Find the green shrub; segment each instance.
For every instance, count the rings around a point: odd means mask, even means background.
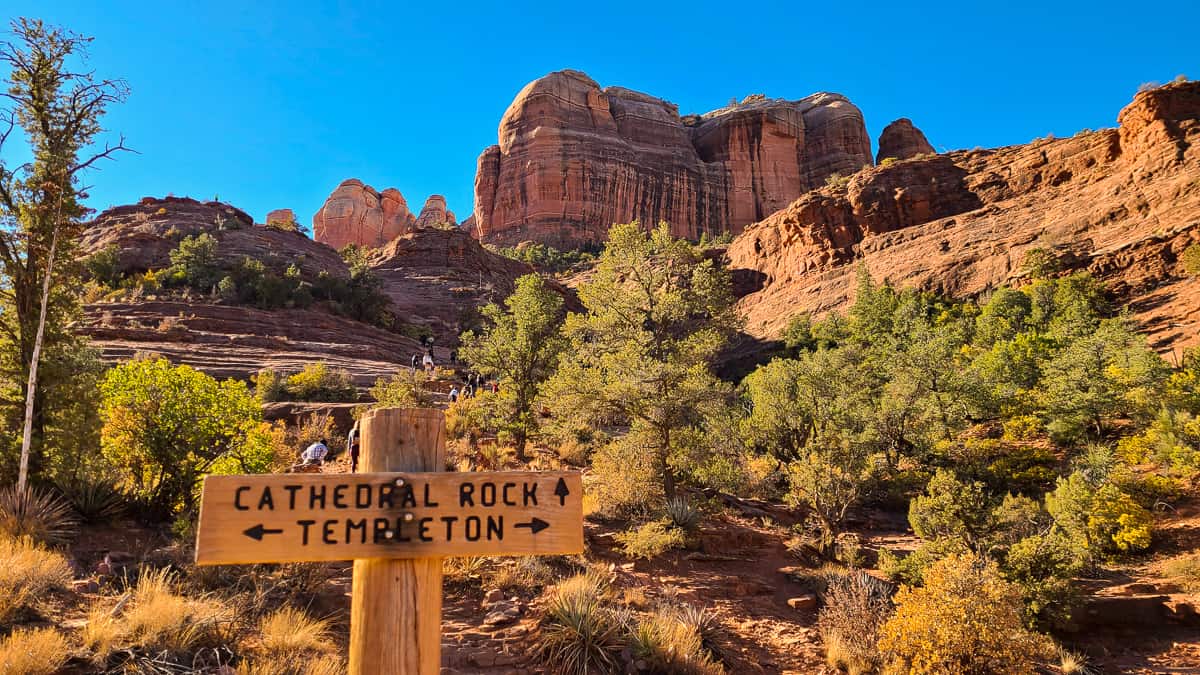
[[[656,520],[614,535],[614,539],[618,542],[624,554],[632,558],[652,559],[670,550],[683,547],[686,542],[686,534],[680,529],[672,527],[665,521]]]
[[[116,288],[120,287],[123,275],[121,270],[120,249],[116,244],[111,244],[84,260],[84,265],[89,277],[93,280],[109,288]]]
[[[51,492],[32,487],[19,491],[14,485],[0,490],[0,535],[15,539],[28,537],[38,542],[51,545],[67,544],[76,535],[78,522],[69,503]]]
[[[181,240],[177,247],[169,252],[171,267],[169,271],[169,277],[182,285],[204,291],[211,289],[219,281],[220,275],[219,261],[217,256],[218,242],[213,236],[207,233],[203,233],[193,236],[188,236]]]
[[[388,379],[378,378],[370,390],[370,395],[376,402],[377,406],[434,407],[434,395],[425,388],[425,376],[421,373],[402,368]],[[446,421],[448,429],[454,427],[453,432],[465,435],[466,431],[457,424],[452,425],[449,414]],[[464,399],[462,403],[473,402],[458,411],[460,418],[467,407],[474,406],[474,399]]]
[[[1195,275],[1200,275],[1200,244],[1192,244],[1181,254],[1180,259],[1184,269],[1188,274]]]
[[[850,176],[844,176],[836,172],[826,177],[825,182],[825,186],[829,188],[838,189],[846,187],[849,184]]]
[[[980,482],[964,483],[959,481],[952,471],[941,469],[936,472],[926,488],[926,493],[915,498],[910,504],[909,521],[915,533],[925,541],[956,540],[973,547],[984,537],[990,527],[991,503]]]
[[[1166,562],[1162,568],[1166,576],[1189,592],[1194,593],[1200,592],[1200,553],[1193,553],[1180,556]]]
[[[593,456],[592,471],[585,486],[586,493],[595,500],[596,510],[602,516],[613,518],[627,518],[641,516],[653,513],[663,500],[661,483],[650,463],[642,460],[646,455],[639,446],[643,441],[637,432],[626,435],[600,448]]]
[[[1008,549],[1001,566],[1004,577],[1017,586],[1034,625],[1045,628],[1065,626],[1080,595],[1072,580],[1084,569],[1082,559],[1066,537],[1056,532],[1045,534],[1037,534],[1022,539]]]
[[[1106,482],[1098,486],[1088,481],[1082,471],[1077,470],[1067,477],[1059,479],[1055,491],[1046,495],[1046,508],[1072,543],[1093,557],[1120,552],[1132,552],[1147,549],[1151,542],[1153,523],[1151,515],[1131,497],[1112,484]]]
[[[287,394],[286,379],[273,369],[264,368],[251,378],[255,388],[255,395],[262,402],[272,402],[285,400]]]
[[[245,383],[230,379],[221,382],[188,366],[173,366],[167,359],[159,358],[135,360],[112,368],[101,382],[101,448],[105,457],[121,477],[123,489],[144,503],[141,514],[152,517],[167,517],[180,508],[188,509],[194,504],[196,484],[218,458],[243,446],[262,420],[260,403],[249,391]]]
[[[332,402],[357,400],[357,391],[348,372],[344,370],[331,368],[324,362],[317,362],[306,365],[300,372],[287,377],[285,386],[289,399],[299,401],[327,401]]]
[[[879,164],[880,167],[887,167],[892,165],[899,161],[897,157],[886,157],[881,160]]]

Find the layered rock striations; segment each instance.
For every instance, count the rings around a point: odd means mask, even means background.
[[[1200,278],[1186,273],[1178,260],[1183,250],[1200,242],[1200,82],[1174,84],[1139,94],[1120,114],[1118,128],[985,151],[963,151],[904,160],[860,172],[844,185],[831,185],[803,195],[785,209],[747,228],[728,249],[728,258],[745,296],[738,302],[750,333],[762,337],[777,336],[792,316],[802,312],[821,314],[846,307],[853,299],[856,267],[864,263],[877,278],[961,297],[976,296],[1000,285],[1023,283],[1022,260],[1031,248],[1051,249],[1067,269],[1087,269],[1103,280],[1118,300],[1126,304],[1159,349],[1200,343]]]
[[[870,145],[860,111],[841,95],[821,93],[796,101],[757,97],[701,116],[681,117],[674,103],[620,87],[602,88],[584,73],[561,70],[529,83],[517,96],[499,123],[499,144],[485,149],[477,161],[473,233],[488,243],[512,244],[531,239],[563,248],[603,240],[610,225],[636,219],[647,225],[666,221],[675,235],[697,238],[703,233],[735,231],[772,213],[835,173],[850,174],[871,162]]]
[[[906,118],[900,118],[887,125],[881,133],[878,142],[877,163],[882,163],[885,159],[892,158],[899,160],[912,158],[921,155],[930,155],[935,154],[935,150],[921,131],[913,125],[912,121]]]

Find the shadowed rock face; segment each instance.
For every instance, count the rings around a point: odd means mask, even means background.
[[[473,233],[485,241],[509,245],[531,239],[563,248],[603,240],[612,224],[636,219],[648,225],[666,220],[676,235],[697,238],[704,232],[736,231],[782,207],[807,190],[820,186],[833,173],[848,174],[871,162],[870,146],[860,111],[841,95],[820,93],[798,101],[763,99],[681,119],[675,104],[620,87],[603,88],[583,73],[561,70],[529,83],[517,96],[500,121],[499,144],[488,148],[479,156],[476,176]]]
[[[963,297],[975,296],[1001,285],[1022,283],[1022,258],[1033,248],[1051,248],[1068,268],[1091,270],[1129,308],[1159,350],[1200,343],[1200,278],[1186,273],[1177,259],[1187,247],[1200,242],[1200,82],[1174,84],[1139,94],[1119,115],[1119,128],[986,151],[962,151],[907,160],[858,172],[846,185],[825,187],[803,195],[785,209],[747,228],[730,246],[727,255],[735,276],[751,285],[738,303],[751,335],[777,337],[792,316],[805,311],[818,315],[845,308],[853,299],[856,266],[866,264],[877,279]]]
[[[898,160],[911,158],[920,155],[935,154],[934,148],[928,141],[923,133],[907,118],[901,118],[892,122],[882,131],[878,141],[877,163],[882,163],[884,159],[893,158]]]

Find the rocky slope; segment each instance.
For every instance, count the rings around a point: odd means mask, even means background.
[[[267,310],[230,304],[202,294],[145,290],[119,293],[86,304],[81,329],[108,361],[123,360],[141,351],[158,353],[218,376],[248,377],[262,367],[294,372],[308,363],[324,361],[349,371],[361,387],[409,362],[411,355],[421,350],[415,339],[332,314],[324,308]],[[489,252],[465,231],[445,223],[454,217],[436,195],[428,201],[422,215],[431,225],[401,234],[373,253],[369,261],[406,332],[427,328],[437,339],[436,351],[443,359],[460,331],[470,326],[480,305],[505,298],[513,289],[516,277],[533,271],[530,266]],[[230,205],[182,198],[145,198],[136,204],[116,207],[99,214],[83,234],[81,252],[84,257],[113,246],[119,253],[119,270],[129,276],[170,266],[169,253],[184,236],[206,232],[218,239],[217,257],[231,261],[247,256],[261,260],[278,274],[294,263],[305,280],[312,281],[322,272],[345,279],[350,271],[336,251],[297,232],[254,224],[250,216]],[[555,284],[572,308],[578,306],[570,292]]]
[[[585,74],[569,70],[552,73],[525,86],[499,122],[499,144],[487,148],[478,159],[473,230],[483,241],[507,244],[533,239],[562,248],[603,240],[611,224],[636,219],[648,224],[666,220],[676,235],[697,238],[704,232],[735,231],[778,210],[804,192],[822,184],[831,173],[849,174],[871,162],[870,145],[860,111],[841,95],[821,93],[796,101],[756,97],[706,114],[681,117],[674,103],[619,87],[602,88]]]
[[[457,227],[439,227],[419,230],[400,236],[372,254],[370,265],[383,284],[383,291],[392,299],[394,311],[407,322],[428,328],[441,345],[451,341],[462,331],[472,326],[476,316],[475,309],[489,302],[500,302],[512,292],[517,277],[534,271],[530,265],[494,254],[483,247],[464,230]],[[568,308],[579,308],[572,292],[554,282],[549,283],[564,296]]]
[[[1083,133],[1067,139],[1041,139],[1026,145],[911,159],[861,171],[844,186],[827,187],[805,194],[783,210],[747,228],[728,249],[728,260],[745,295],[738,303],[752,335],[776,337],[792,315],[805,311],[820,314],[845,307],[853,299],[855,270],[860,263],[897,285],[919,287],[963,297],[978,295],[1001,284],[1022,283],[1022,258],[1031,248],[1050,248],[1068,269],[1087,269],[1102,279],[1148,331],[1155,346],[1162,349],[1200,343],[1200,278],[1185,274],[1177,260],[1182,250],[1200,241],[1200,82],[1173,84],[1139,94],[1119,115],[1119,128]]]

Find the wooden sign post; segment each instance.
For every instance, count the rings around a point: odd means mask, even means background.
[[[368,411],[362,419],[361,474],[277,474],[207,477],[204,482],[195,558],[199,565],[305,561],[354,560],[351,608],[350,674],[426,675],[440,672],[442,557],[461,555],[575,554],[583,551],[581,476],[575,472],[444,472],[444,417],[439,410],[388,408]]]

